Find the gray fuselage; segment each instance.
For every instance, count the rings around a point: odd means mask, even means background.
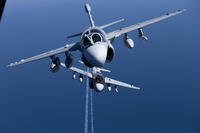
[[[87,29],[85,32],[84,31],[81,37],[81,43],[82,59],[85,64],[86,65],[90,67],[98,67],[102,68],[105,63],[107,58],[108,51],[108,47],[110,44],[110,43],[106,38],[106,33],[101,29],[97,27]]]

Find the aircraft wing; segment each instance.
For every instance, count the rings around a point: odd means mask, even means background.
[[[101,26],[99,26],[99,28],[104,29],[111,26],[121,22],[125,20],[123,19],[122,19],[115,21]],[[79,36],[80,36],[84,33],[82,32],[78,33],[71,35],[65,37],[68,39],[73,38]]]
[[[49,57],[59,54],[64,52],[69,51],[72,49],[74,50],[76,46],[77,45],[80,43],[75,43],[67,45],[66,45],[62,47],[52,50],[51,51],[40,54],[26,59],[21,59],[20,61],[12,63],[6,66],[8,67],[12,67],[23,64],[34,61]]]
[[[133,85],[129,84],[119,81],[106,77],[105,78],[105,83],[114,85],[119,86],[125,87],[128,88],[135,89],[139,90],[140,88]]]
[[[89,78],[93,78],[92,73],[82,70],[78,68],[71,66],[73,67],[68,68],[71,70],[75,72],[83,75],[88,77]],[[66,68],[66,65],[63,63],[61,63],[61,66]]]
[[[111,40],[112,39],[118,37],[123,34],[130,32],[139,28],[145,27],[146,26],[160,21],[171,17],[179,14],[187,10],[185,9],[181,10],[179,10],[172,13],[168,13],[162,16],[152,19],[142,22],[132,25],[128,27],[122,28],[118,30],[113,31],[109,33],[107,33],[107,39]]]
[[[120,86],[128,88],[135,89],[139,90],[140,88],[133,85],[129,84],[119,81],[106,77],[104,79],[106,84],[110,84],[118,86]],[[92,73],[85,71],[75,67],[70,67],[69,69],[75,72],[83,75],[88,77],[89,78],[93,78],[93,77]],[[66,68],[66,65],[63,63],[61,63],[61,66]]]

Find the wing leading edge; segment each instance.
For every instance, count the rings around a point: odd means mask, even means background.
[[[21,59],[21,60],[17,62],[11,63],[8,65],[6,66],[8,67],[12,67],[23,64],[34,61],[49,57],[62,53],[63,53],[70,50],[74,48],[78,43],[74,43],[72,44],[66,45],[62,47],[52,50],[51,51],[40,54],[26,59]]]
[[[118,30],[113,31],[109,33],[107,33],[107,39],[111,40],[112,39],[120,36],[121,35],[132,31],[146,26],[160,21],[171,17],[174,16],[178,15],[179,14],[184,12],[185,11],[187,10],[185,9],[181,9],[183,10],[179,10],[172,13],[168,13],[162,16],[152,19],[142,22],[136,24],[123,28],[122,28]]]

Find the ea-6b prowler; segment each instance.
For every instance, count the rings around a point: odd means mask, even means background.
[[[160,21],[179,14],[185,11],[185,9],[176,11],[172,13],[168,13],[162,16],[132,25],[128,27],[123,28],[107,33],[103,30],[106,28],[113,25],[123,21],[123,19],[101,26],[96,26],[93,19],[91,12],[91,8],[89,4],[85,4],[85,9],[88,15],[90,23],[90,27],[84,31],[80,33],[69,36],[66,38],[70,38],[80,36],[80,41],[72,44],[68,44],[62,47],[31,57],[32,58],[23,59],[18,62],[12,63],[7,66],[12,67],[30,62],[45,58],[51,58],[52,61],[50,67],[52,72],[57,72],[61,66],[67,68],[68,68],[74,72],[72,76],[74,80],[76,77],[76,73],[78,73],[80,82],[82,82],[84,76],[89,77],[89,84],[91,89],[95,89],[98,93],[104,90],[105,86],[107,87],[110,92],[112,86],[117,91],[118,86],[135,89],[141,89],[130,84],[125,83],[103,76],[102,71],[106,72],[110,72],[110,71],[102,68],[106,62],[110,62],[114,59],[115,52],[114,48],[112,44],[114,39],[122,35],[124,36],[124,42],[128,48],[134,48],[134,42],[128,35],[128,33],[134,30],[138,30],[138,36],[143,40],[149,40],[144,34],[142,28],[146,26]],[[91,69],[91,71],[85,71],[80,69],[73,66],[74,59],[71,51],[80,51],[82,58],[80,62]],[[57,55],[61,53],[65,53],[66,58],[64,63],[62,63]]]

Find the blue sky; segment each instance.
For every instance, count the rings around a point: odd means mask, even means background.
[[[138,39],[136,30],[132,32],[128,35],[133,38],[136,44],[135,48],[131,50],[126,48],[121,37],[116,39],[113,45],[116,51],[116,55],[112,63],[106,64],[105,68],[113,70],[110,77],[135,84],[143,89],[139,91],[134,91],[122,88],[119,93],[112,92],[94,93],[94,129],[96,133],[107,132],[113,132],[117,133],[128,132],[147,133],[145,132],[164,133],[200,133],[200,127],[199,85],[200,81],[200,64],[199,60],[200,54],[200,40],[199,38],[200,32],[198,28],[200,23],[199,13],[200,11],[199,2],[195,0],[186,1],[182,0],[171,1],[161,0],[120,0],[116,1],[96,0],[89,0],[92,6],[94,18],[97,25],[104,24],[120,18],[125,18],[125,22],[107,29],[107,31],[113,30],[155,17],[179,9],[186,8],[187,12],[175,17],[153,25],[144,28],[146,35],[151,39],[147,42],[143,42]],[[67,70],[61,69],[56,75],[49,72],[50,59],[46,59],[31,63],[11,69],[4,67],[10,62],[34,55],[78,40],[78,37],[67,41],[64,36],[82,31],[89,26],[89,22],[83,7],[85,1],[81,0],[61,0],[57,1],[41,0],[23,0],[13,1],[9,0],[6,5],[5,11],[0,26],[0,41],[1,47],[0,51],[1,55],[0,76],[0,133],[28,133],[79,132],[83,132],[84,126],[84,117],[85,85],[71,79],[71,72]],[[77,60],[81,57],[79,53],[73,53]],[[77,67],[84,68],[81,64],[76,63]],[[64,60],[64,55],[59,56]]]

